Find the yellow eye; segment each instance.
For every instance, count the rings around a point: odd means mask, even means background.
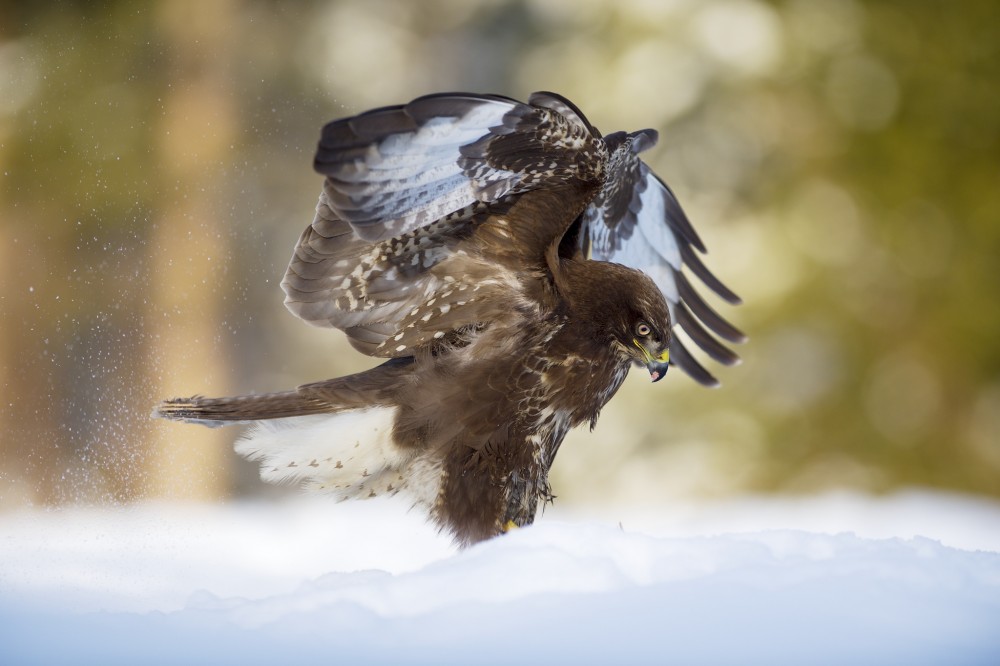
[[[650,326],[644,322],[640,322],[636,328],[636,333],[640,336],[648,336],[652,330]]]

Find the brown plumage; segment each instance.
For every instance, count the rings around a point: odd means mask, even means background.
[[[273,394],[168,400],[156,407],[156,416],[208,425],[256,421],[236,450],[260,462],[262,479],[294,482],[347,499],[405,492],[463,546],[532,522],[539,503],[551,498],[547,474],[567,430],[594,421],[634,364],[647,367],[654,381],[663,378],[668,360],[705,385],[718,383],[670,332],[673,320],[711,357],[727,365],[739,359],[714,336],[739,343],[744,337],[701,298],[680,270],[685,265],[725,301],[739,300],[706,269],[692,248],[705,249],[671,192],[637,156],[656,141],[654,130],[602,136],[572,103],[553,93],[535,93],[526,104],[502,97],[461,94],[432,95],[331,123],[324,128],[314,166],[326,178],[314,221],[302,234],[282,284],[289,310],[311,324],[343,330],[356,350],[390,360],[370,370]]]

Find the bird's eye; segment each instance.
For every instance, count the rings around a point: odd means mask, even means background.
[[[636,328],[636,333],[640,336],[648,336],[652,330],[650,326],[644,322],[640,322]]]

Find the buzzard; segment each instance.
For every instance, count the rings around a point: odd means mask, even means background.
[[[740,343],[745,336],[704,301],[681,269],[685,267],[726,302],[740,302],[698,258],[706,249],[669,188],[637,156],[656,142],[656,130],[602,135],[573,103],[555,93],[537,92],[524,103],[502,96],[459,93],[435,94],[332,122],[323,127],[314,166],[325,178],[314,221],[301,235],[282,284],[289,310],[310,324],[342,330],[357,351],[387,360],[373,369],[276,393],[219,398],[192,397],[159,403],[155,416],[212,426],[238,422],[256,423],[236,445],[237,452],[260,463],[263,481],[292,481],[342,499],[405,493],[463,547],[532,522],[539,504],[552,499],[547,473],[569,428],[595,421],[634,364],[647,368],[654,383],[674,364],[703,385],[718,383],[671,332],[674,324],[714,360],[731,365],[739,358],[716,338]]]

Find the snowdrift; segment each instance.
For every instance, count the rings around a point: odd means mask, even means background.
[[[921,536],[873,537],[785,528],[698,535],[676,522],[639,530],[593,519],[549,515],[533,526],[458,553],[415,516],[388,505],[302,502],[214,507],[147,506],[113,510],[23,511],[0,516],[0,663],[170,663],[442,663],[913,664],[1000,664],[1000,552],[956,547]],[[951,540],[992,544],[1000,513],[995,504],[913,494],[883,501],[844,496],[813,504],[815,508],[836,503],[906,523],[923,514],[929,534],[940,531]],[[703,513],[708,523],[730,514],[751,528],[755,508],[766,527],[774,527],[781,503],[744,501]],[[784,501],[786,520],[793,527],[803,502]]]

